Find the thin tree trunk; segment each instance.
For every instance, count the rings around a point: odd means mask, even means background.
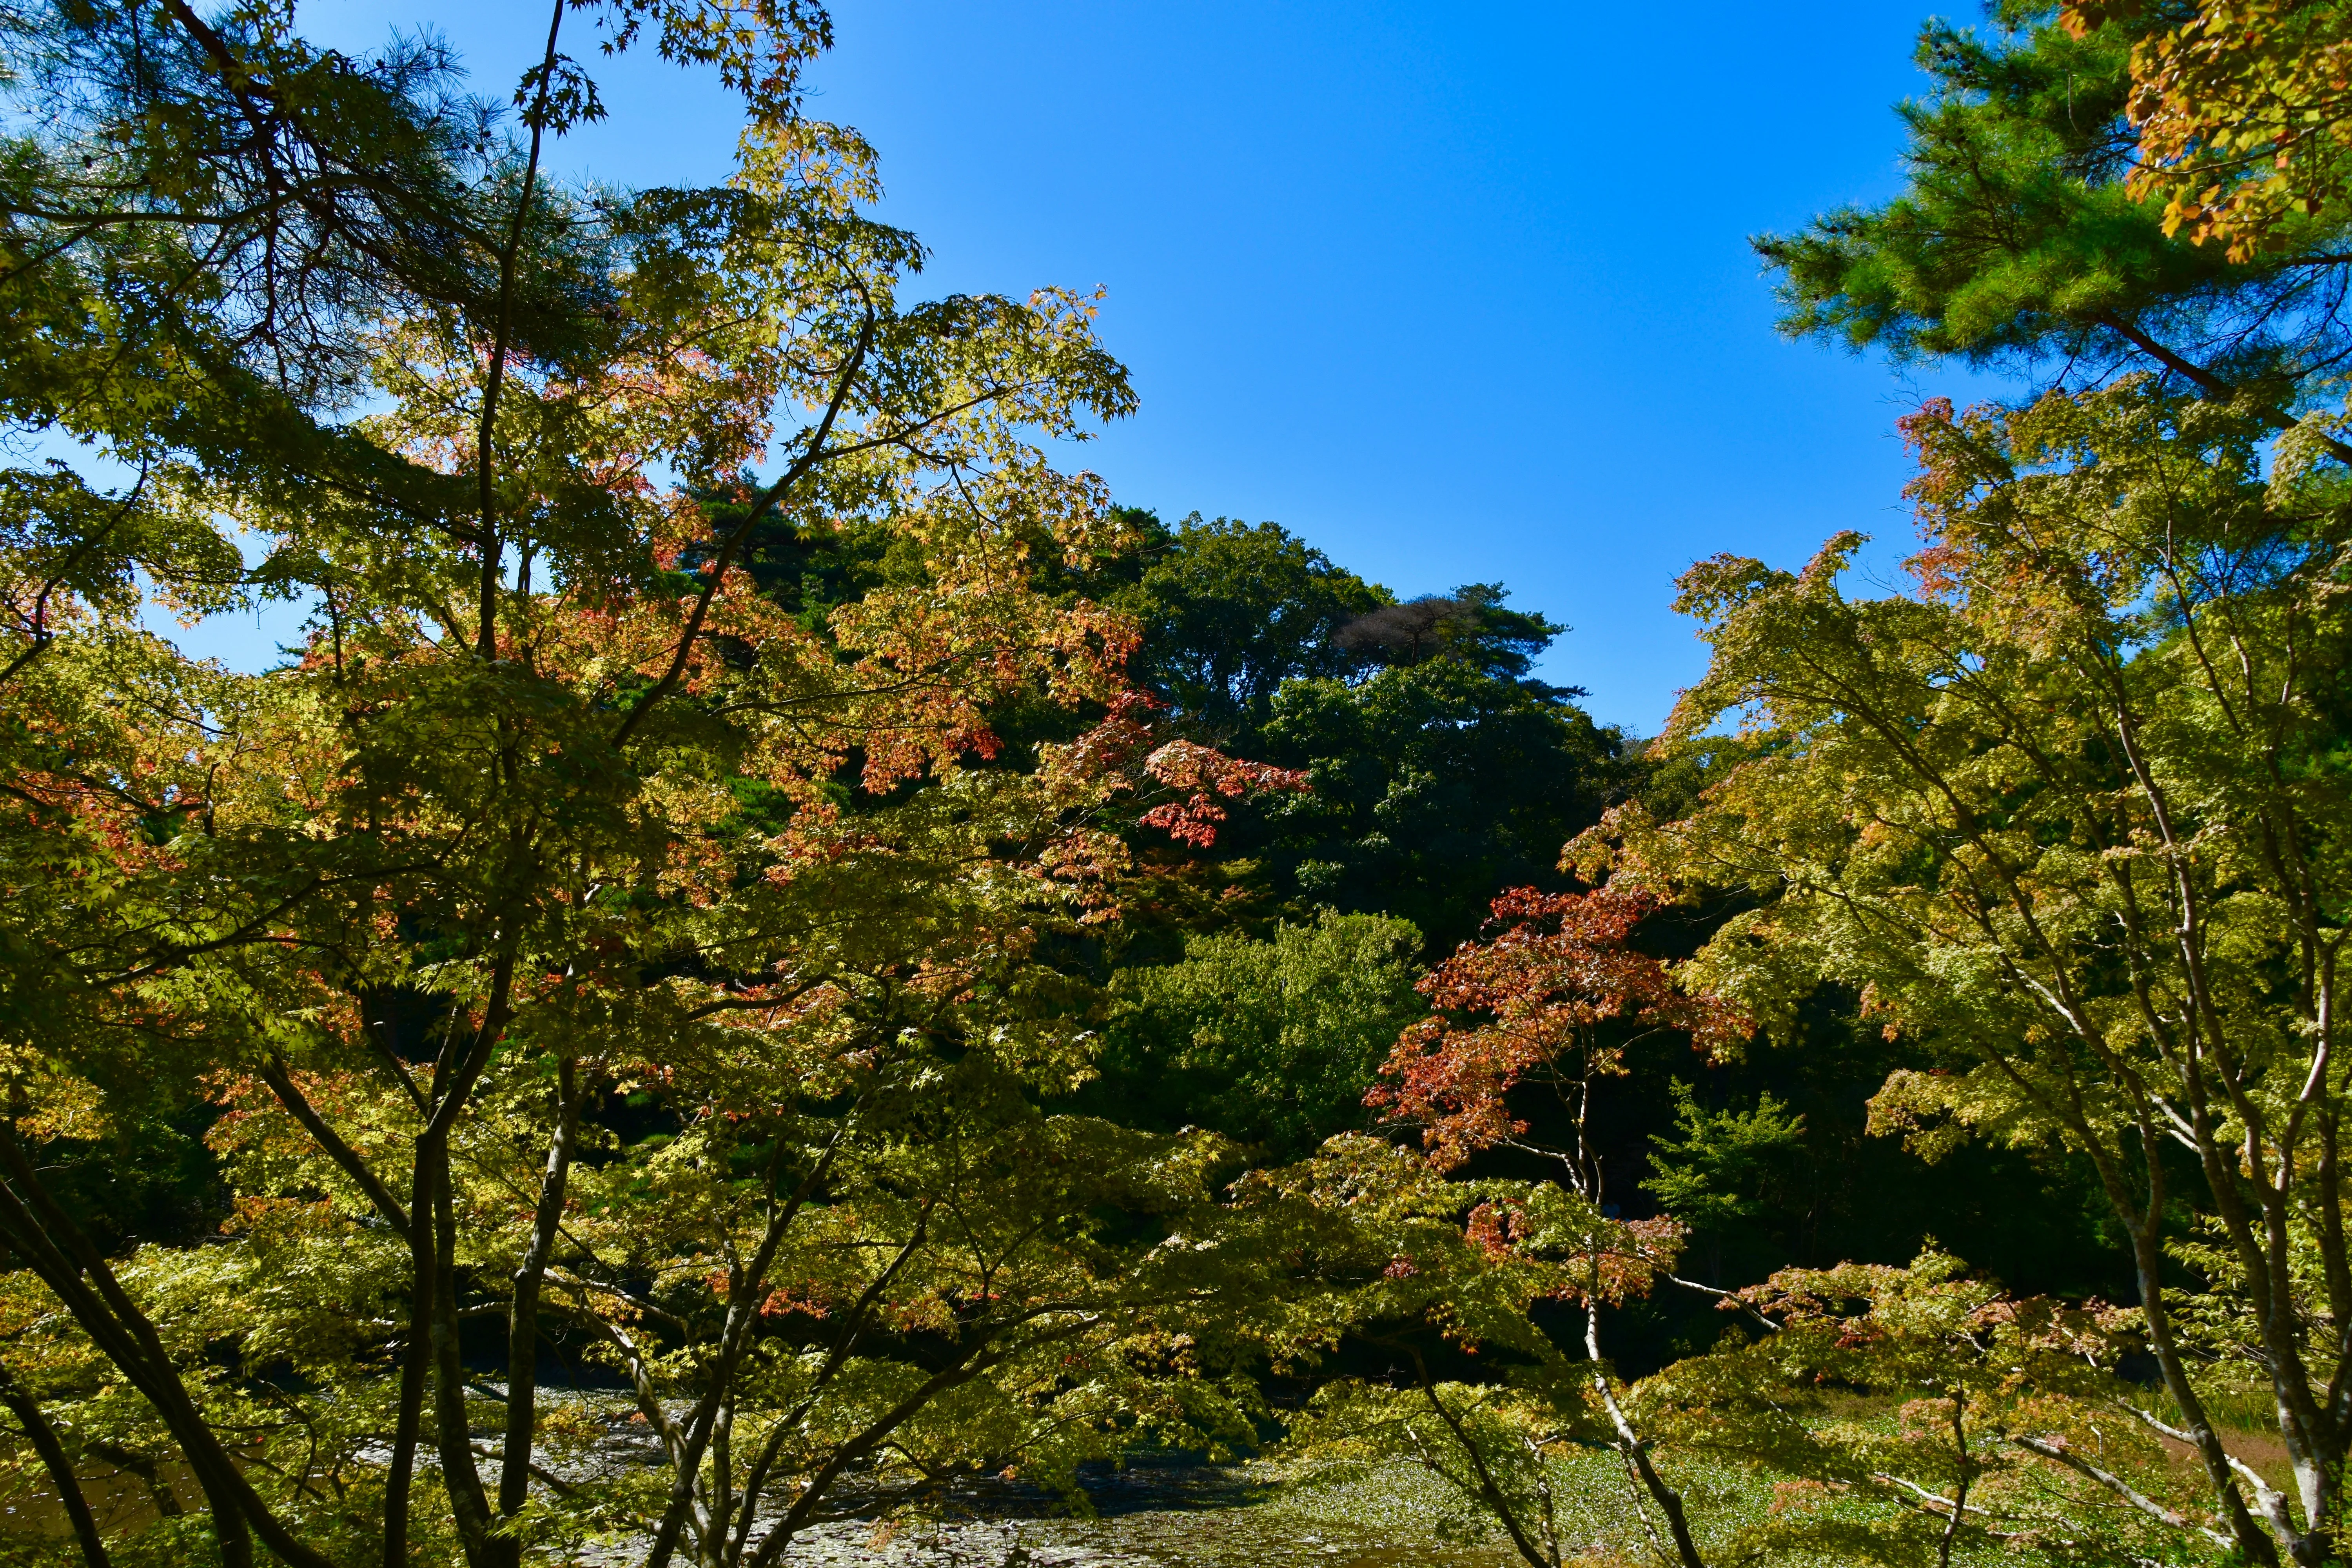
[[[1965,1392],[1958,1389],[1953,1392],[1954,1406],[1952,1422],[1959,1464],[1951,1513],[1938,1541],[1937,1558],[1938,1568],[1949,1568],[1951,1551],[1965,1514],[1968,1496],[1974,1472],[1969,1455],[1965,1426]]]
[[[1478,1482],[1479,1494],[1510,1538],[1517,1551],[1534,1568],[1560,1568],[1556,1550],[1548,1554],[1538,1551],[1467,1431],[1438,1396],[1423,1356],[1410,1345],[1403,1347],[1412,1362],[1426,1404],[1454,1436]]]
[[[980,1375],[991,1363],[981,1356],[985,1344],[972,1346],[964,1358],[938,1372],[846,1443],[842,1444],[814,1473],[794,1502],[752,1555],[750,1568],[774,1568],[793,1538],[825,1499],[844,1473],[873,1452],[890,1434],[943,1394]]]
[[[2279,1562],[2276,1543],[2255,1522],[2238,1488],[2237,1479],[2199,1395],[2188,1380],[2161,1298],[2162,1246],[2155,1231],[2156,1215],[2130,1224],[2135,1262],[2150,1344],[2169,1393],[2189,1424],[2188,1429],[2219,1500],[2236,1547],[2249,1562],[2275,1566]]]
[[[332,1563],[298,1540],[252,1489],[190,1397],[152,1322],[139,1310],[89,1240],[55,1202],[29,1163],[9,1121],[0,1117],[0,1155],[23,1194],[0,1181],[0,1235],[16,1250],[145,1398],[172,1432],[206,1498],[227,1568],[244,1568],[252,1562],[251,1534],[258,1533],[270,1550],[295,1568],[334,1568]]]
[[[92,1568],[110,1568],[110,1562],[96,1522],[68,1458],[54,1429],[36,1400],[23,1389],[5,1365],[0,1365],[0,1403],[5,1403],[16,1416],[52,1479],[87,1563]]]
[[[392,1453],[388,1468],[383,1568],[408,1568],[408,1523],[416,1452],[421,1436],[423,1405],[432,1352],[432,1313],[436,1292],[431,1166],[425,1153],[425,1137],[416,1142],[411,1187],[409,1240],[412,1254],[410,1309]]]
[[[720,1410],[734,1395],[733,1384],[744,1342],[755,1324],[769,1268],[787,1230],[830,1169],[841,1137],[839,1133],[788,1199],[776,1203],[751,1259],[730,1275],[729,1307],[709,1373],[710,1384],[686,1425],[675,1465],[670,1498],[646,1560],[646,1568],[666,1568],[691,1516],[709,1514],[702,1506],[700,1470]],[[698,1517],[698,1528],[724,1534],[727,1521],[722,1514],[713,1525]]]
[[[535,1433],[536,1370],[540,1294],[562,1218],[569,1170],[575,1143],[577,1064],[575,1058],[561,1058],[555,1100],[555,1120],[531,1238],[514,1277],[509,1331],[507,1409],[498,1507],[501,1519],[511,1519],[526,1506]]]
[[[1586,1345],[1593,1366],[1592,1382],[1611,1419],[1622,1456],[1633,1467],[1643,1486],[1664,1515],[1682,1568],[1706,1568],[1690,1531],[1681,1495],[1665,1483],[1650,1458],[1647,1446],[1616,1398],[1601,1363],[1598,1331],[1598,1302],[1588,1297],[1586,1303]]]
[[[436,1258],[428,1338],[432,1348],[436,1437],[444,1485],[467,1561],[478,1568],[506,1568],[492,1534],[493,1521],[489,1502],[472,1449],[456,1288],[454,1200],[446,1144],[436,1137],[420,1144],[420,1157],[430,1161],[431,1214]]]

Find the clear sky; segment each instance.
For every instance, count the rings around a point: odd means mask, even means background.
[[[815,69],[815,113],[861,128],[880,151],[888,217],[932,247],[934,289],[1022,292],[1044,283],[1108,289],[1102,335],[1132,371],[1142,409],[1076,454],[1130,505],[1281,522],[1344,564],[1407,595],[1488,580],[1573,628],[1545,663],[1549,679],[1588,687],[1596,717],[1653,732],[1705,652],[1669,607],[1672,576],[1693,559],[1728,550],[1792,565],[1840,527],[1874,533],[1882,568],[1911,538],[1895,418],[1950,377],[1903,377],[1880,362],[1781,340],[1747,237],[1895,188],[1900,135],[1891,105],[1924,86],[1909,58],[1927,0],[1842,0],[1798,8],[1698,0],[1678,5],[1324,0],[838,0],[836,50]],[[612,119],[565,143],[557,165],[625,184],[717,178],[732,151],[733,111],[716,85],[646,58],[600,68]],[[394,28],[438,30],[501,95],[543,41],[547,11],[515,0],[307,0],[304,28],[321,40],[366,48]]]

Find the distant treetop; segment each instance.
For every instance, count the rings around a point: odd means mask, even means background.
[[[1498,678],[1525,680],[1538,656],[1568,628],[1538,614],[1503,609],[1508,592],[1500,584],[1472,584],[1457,587],[1448,595],[1429,595],[1379,607],[1338,628],[1335,645],[1370,662],[1389,666],[1411,666],[1431,658],[1449,658]],[[1581,689],[1547,689],[1558,696],[1583,695]]]

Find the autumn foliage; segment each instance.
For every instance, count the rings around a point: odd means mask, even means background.
[[[1479,1150],[1515,1142],[1528,1126],[1509,1100],[1524,1084],[1574,1085],[1580,1116],[1592,1079],[1622,1073],[1626,1040],[1633,1032],[1650,1029],[1685,1030],[1699,1051],[1714,1051],[1743,1037],[1748,1027],[1737,1010],[1711,997],[1687,995],[1665,963],[1629,944],[1634,927],[1658,906],[1648,895],[1608,890],[1551,894],[1523,888],[1506,892],[1492,902],[1494,937],[1452,952],[1420,985],[1436,1011],[1402,1035],[1367,1102],[1423,1129],[1423,1142],[1440,1167],[1456,1167]]]

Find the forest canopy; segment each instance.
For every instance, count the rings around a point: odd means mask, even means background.
[[[1562,683],[1569,630],[1495,582],[1400,595],[1273,522],[1163,517],[1059,461],[1137,402],[1087,293],[930,294],[919,239],[881,221],[876,151],[805,98],[832,21],[801,0],[557,0],[536,58],[466,62],[427,37],[356,55],[314,43],[286,0],[0,8],[0,1467],[55,1517],[0,1526],[5,1563],[774,1566],[845,1515],[887,1529],[1013,1485],[1081,1512],[1108,1466],[1233,1466],[1294,1490],[1419,1474],[1462,1539],[1528,1563],[2325,1563],[2342,1561],[2352,1392],[2337,967],[2352,900],[2352,447],[2345,375],[2349,9],[2338,5],[2013,5],[1922,31],[1898,195],[1757,240],[1792,336],[2007,374],[2013,396],[1906,415],[1919,541],[1900,591],[1857,596],[1850,531],[1797,567],[1718,554],[1677,584],[1711,662],[1654,738],[1597,724]],[[555,174],[559,139],[605,114],[594,73],[632,49],[696,68],[732,95],[740,156],[719,184],[634,189]],[[308,618],[270,668],[191,658],[169,626],[279,601]]]

